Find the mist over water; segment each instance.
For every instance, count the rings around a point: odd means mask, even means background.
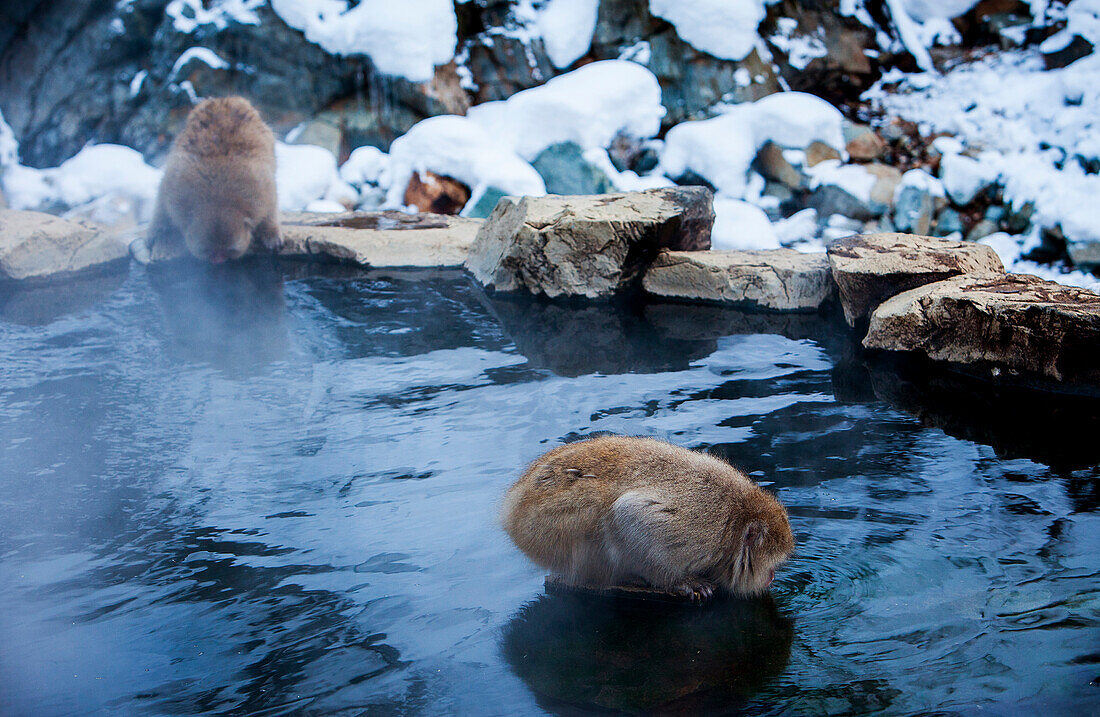
[[[890,372],[855,355],[840,328],[817,316],[775,316],[670,304],[570,305],[485,295],[458,272],[384,273],[315,266],[246,264],[132,272],[71,283],[0,289],[0,712],[19,715],[236,713],[522,714],[659,711],[794,714],[928,710],[1065,713],[1100,703],[1100,450],[1081,445],[1100,425],[1093,405],[978,401],[948,377]],[[722,455],[774,491],[789,509],[799,547],[778,574],[771,599],[725,602],[700,610],[655,609],[544,593],[543,574],[513,548],[495,521],[501,494],[529,461],[552,446],[600,431],[650,435]]]

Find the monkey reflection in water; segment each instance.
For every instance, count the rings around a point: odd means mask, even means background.
[[[736,710],[787,667],[794,633],[792,621],[779,613],[770,595],[750,600],[737,598],[716,602],[700,609],[632,601],[611,601],[583,594],[549,594],[523,606],[503,631],[502,652],[506,661],[533,692],[545,710],[569,715],[594,709],[639,713],[707,714]]]
[[[171,354],[186,362],[210,364],[229,373],[246,375],[284,357],[288,350],[287,310],[282,272],[269,261],[247,260],[217,265],[193,262],[171,262],[149,269],[150,283],[159,300],[167,330]]]
[[[794,543],[786,511],[776,498],[719,458],[652,439],[621,436],[604,436],[560,446],[537,458],[505,495],[502,517],[504,527],[517,546],[536,563],[562,576],[568,583],[593,588],[638,585],[704,602],[717,590],[743,596],[766,593],[775,576],[775,569],[792,554]]]

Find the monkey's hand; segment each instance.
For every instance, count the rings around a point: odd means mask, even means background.
[[[671,587],[670,592],[679,595],[688,599],[694,603],[706,603],[713,595],[716,587],[714,584],[699,578],[690,578],[678,584]]]

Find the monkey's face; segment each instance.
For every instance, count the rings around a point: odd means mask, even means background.
[[[240,258],[248,249],[251,243],[254,224],[249,218],[239,212],[231,211],[213,211],[198,217],[184,234],[185,243],[190,253],[200,259],[204,259],[216,264]]]

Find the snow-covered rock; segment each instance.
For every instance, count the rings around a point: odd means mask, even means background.
[[[483,128],[497,146],[504,145],[528,161],[533,160],[545,147],[562,142],[573,142],[584,148],[607,148],[619,132],[642,138],[656,136],[665,110],[661,103],[661,90],[655,75],[644,67],[630,61],[608,60],[588,64],[569,73],[553,78],[543,85],[516,93],[506,100],[484,103],[470,109],[466,117]]]
[[[714,201],[715,219],[711,237],[711,249],[721,251],[778,249],[780,245],[776,232],[766,213],[758,207],[745,201],[717,196]]]
[[[494,187],[508,194],[538,196],[545,194],[545,183],[531,165],[512,151],[507,142],[485,130],[482,125],[467,117],[446,115],[425,119],[393,142],[390,149],[388,170],[390,183],[387,204],[396,207],[401,205],[405,188],[414,172],[426,170],[456,179],[469,186],[475,199],[489,187]]]
[[[381,73],[404,77],[413,81],[426,81],[431,79],[436,65],[446,64],[454,57],[457,21],[451,0],[362,0],[353,6],[345,0],[271,0],[272,8],[288,26],[304,31],[305,37],[335,55],[367,54]]]
[[[675,27],[679,37],[697,49],[721,59],[740,60],[746,57],[759,42],[756,29],[765,16],[765,0],[649,0],[650,13],[669,21]]]
[[[298,210],[306,208],[313,201],[323,199],[334,183],[340,182],[335,156],[327,149],[312,145],[296,145],[277,142],[275,147],[276,163],[276,181],[279,205],[282,210]]]
[[[568,67],[588,51],[596,25],[599,6],[599,0],[550,0],[538,15],[537,24],[550,60],[558,68]]]

